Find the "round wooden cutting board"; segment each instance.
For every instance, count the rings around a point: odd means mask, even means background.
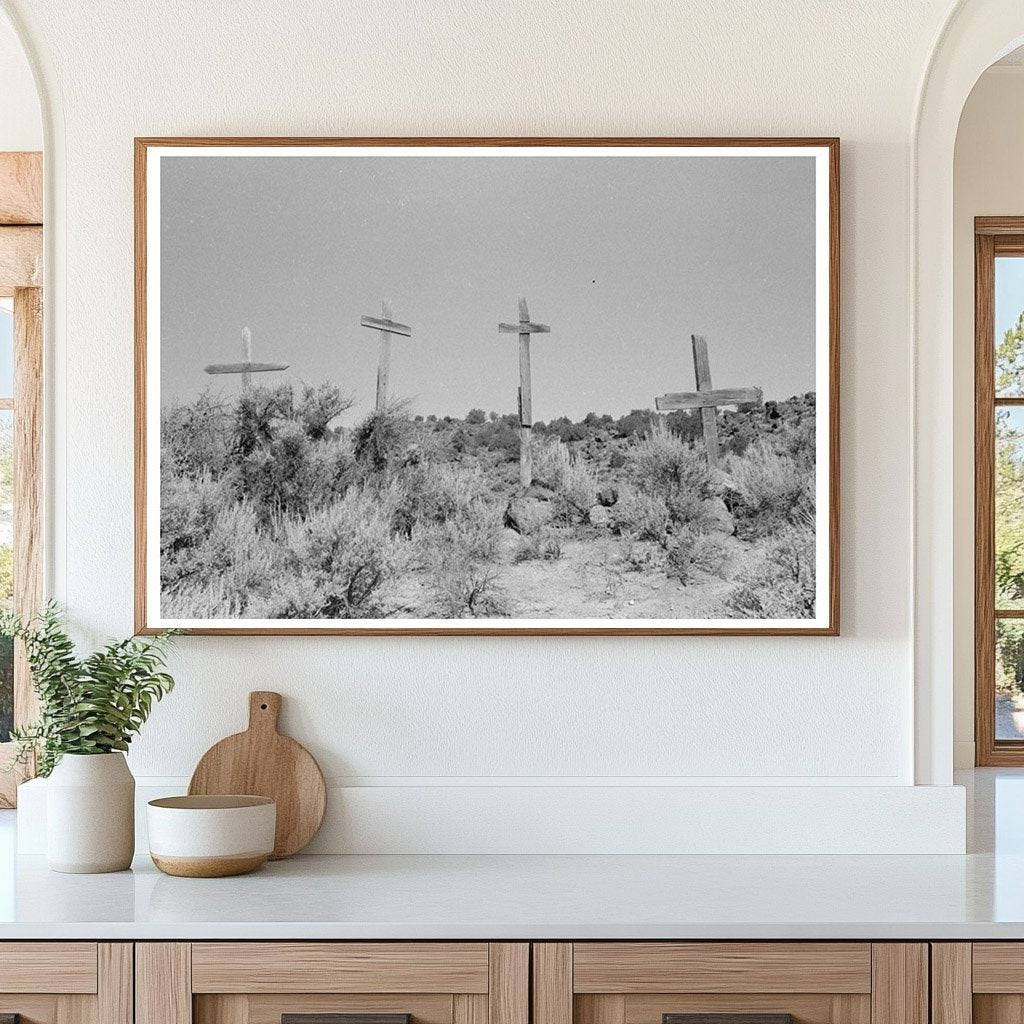
[[[188,791],[190,795],[230,794],[262,796],[274,799],[277,805],[276,835],[272,859],[280,859],[298,853],[313,839],[320,827],[325,812],[326,792],[323,776],[315,759],[296,740],[278,733],[278,721],[282,703],[282,695],[272,692],[252,692],[249,697],[249,723],[246,731],[229,736],[215,744],[200,760],[193,774]]]

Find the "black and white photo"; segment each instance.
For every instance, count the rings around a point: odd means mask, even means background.
[[[385,632],[836,632],[836,402],[836,145],[828,140],[683,143],[661,140],[505,145],[453,141],[265,144],[253,140],[140,140],[139,362],[138,601],[142,629]]]

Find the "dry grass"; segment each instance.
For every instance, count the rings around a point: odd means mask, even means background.
[[[644,433],[614,437],[614,421],[597,416],[591,425],[553,424],[559,432],[533,438],[534,488],[524,496],[518,485],[518,437],[513,418],[475,415],[469,420],[414,420],[400,407],[344,430],[336,422],[347,402],[334,387],[313,388],[255,388],[231,407],[205,397],[163,414],[161,553],[162,612],[174,618],[302,618],[307,619],[503,617],[521,615],[522,596],[509,581],[557,579],[560,588],[534,599],[555,614],[562,599],[590,600],[594,573],[603,581],[597,592],[606,616],[657,598],[658,589],[704,588],[719,595],[731,583],[726,614],[738,617],[805,617],[813,612],[813,471],[806,458],[805,435],[782,431],[750,443],[743,455],[728,457],[733,489],[724,496],[734,513],[739,539],[732,538],[701,447],[655,423]],[[514,500],[521,534],[505,527],[505,516]],[[723,614],[710,598],[693,616]]]

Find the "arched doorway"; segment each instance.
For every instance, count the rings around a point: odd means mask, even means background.
[[[976,80],[995,60],[1024,41],[1024,7],[1016,0],[961,0],[943,26],[922,81],[911,141],[911,211],[909,229],[914,263],[909,318],[914,348],[915,400],[915,551],[914,555],[915,777],[919,784],[947,784],[952,781],[953,751],[954,617],[954,480],[951,471],[954,456],[953,391],[954,338],[953,263],[954,150],[961,113]]]

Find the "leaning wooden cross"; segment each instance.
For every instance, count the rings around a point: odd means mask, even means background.
[[[282,371],[288,369],[288,364],[262,363],[253,361],[253,348],[251,330],[246,325],[242,333],[242,362],[238,363],[216,364],[207,365],[204,370],[208,374],[241,374],[243,391],[248,391],[251,384],[251,374],[258,372]]]
[[[499,333],[514,333],[519,335],[519,361],[520,375],[519,398],[520,438],[520,483],[525,488],[532,484],[532,456],[530,440],[532,428],[532,409],[530,355],[530,335],[536,333],[550,333],[549,325],[531,322],[526,299],[520,297],[519,302],[519,323],[499,323],[498,327]]]
[[[382,314],[380,318],[367,316],[361,318],[360,325],[380,332],[380,346],[378,366],[376,397],[376,410],[378,414],[386,413],[387,408],[391,347],[391,335],[396,334],[411,338],[411,328],[407,325],[395,322],[392,318],[392,311],[388,300],[383,300],[382,305]]]
[[[717,420],[717,406],[762,403],[762,391],[758,388],[739,388],[712,390],[707,342],[703,336],[691,335],[697,391],[684,393],[671,393],[656,397],[655,404],[658,411],[670,411],[688,409],[700,409],[703,432],[709,467],[717,468],[720,456]]]

